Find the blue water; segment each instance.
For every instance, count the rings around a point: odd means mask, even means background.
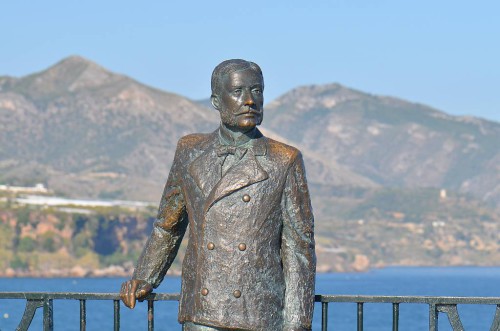
[[[482,296],[500,297],[500,267],[490,268],[465,267],[449,268],[387,268],[364,273],[318,274],[316,292],[323,294],[378,295]],[[118,292],[123,278],[76,279],[69,278],[57,279],[0,279],[0,291],[109,292]],[[485,305],[459,305],[459,312],[466,331],[489,331],[496,307]],[[54,300],[54,318],[55,330],[68,331],[79,330],[79,301]],[[112,330],[113,322],[113,303],[108,301],[88,301],[87,306],[87,330]],[[400,304],[400,331],[417,331],[428,330],[428,306],[416,304]],[[390,330],[392,325],[392,306],[388,304],[365,304],[364,312],[365,317],[364,331]],[[356,304],[347,303],[329,305],[329,330],[356,330]],[[24,308],[24,300],[0,300],[0,331],[14,330],[21,318]],[[160,302],[155,305],[155,330],[182,330],[177,322],[177,302]],[[146,303],[140,303],[133,311],[121,306],[121,330],[147,330]],[[180,290],[180,277],[167,277],[156,292],[172,293]],[[29,330],[42,330],[42,312],[40,308]],[[313,330],[320,330],[321,305],[316,304]],[[439,331],[451,330],[445,316],[439,317]]]

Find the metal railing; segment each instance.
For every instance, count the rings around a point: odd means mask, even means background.
[[[392,304],[392,331],[399,331],[399,308],[401,304],[426,304],[429,308],[429,331],[438,331],[438,318],[440,313],[447,316],[453,331],[465,331],[457,309],[457,304],[478,305],[497,305],[490,331],[500,331],[500,297],[442,297],[420,296],[369,296],[331,295],[315,295],[315,301],[321,304],[321,331],[328,331],[328,308],[330,303],[357,303],[357,331],[363,331],[364,313],[364,303],[385,303]],[[0,292],[0,299],[19,299],[26,300],[26,307],[19,325],[16,330],[28,330],[38,307],[43,309],[43,331],[50,331],[54,330],[53,313],[53,300],[78,300],[80,304],[80,330],[85,331],[87,324],[86,304],[88,300],[108,300],[113,301],[114,311],[114,318],[113,327],[115,331],[120,330],[120,299],[118,293],[93,293],[29,292]],[[154,301],[179,301],[179,294],[152,293],[146,298],[148,309],[147,317],[149,331],[154,331]]]
[[[496,305],[495,315],[491,326],[490,331],[500,331],[500,297],[442,297],[420,296],[360,296],[338,295],[316,295],[316,302],[321,302],[322,308],[322,330],[328,330],[328,303],[357,303],[357,331],[363,331],[363,315],[365,303],[388,303],[392,304],[392,331],[399,331],[399,310],[400,304],[427,304],[429,308],[429,331],[438,331],[438,321],[439,313],[443,313],[447,316],[451,326],[454,331],[465,331],[457,309],[457,304]]]

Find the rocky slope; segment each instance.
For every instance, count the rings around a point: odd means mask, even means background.
[[[337,163],[353,172],[370,180],[381,186],[413,188],[418,187],[439,187],[474,195],[496,206],[500,205],[500,124],[476,118],[451,116],[426,106],[388,97],[375,96],[334,84],[318,86],[305,86],[293,90],[267,105],[265,122],[266,126],[289,140],[322,157],[325,162]]]
[[[268,136],[299,147],[304,154],[315,214],[319,270],[364,270],[368,267],[390,265],[499,265],[499,218],[493,210],[500,207],[500,124],[476,118],[454,117],[425,106],[387,97],[375,96],[334,84],[296,88],[266,106],[262,131]],[[70,57],[41,72],[21,78],[0,77],[0,184],[25,185],[44,183],[59,195],[82,198],[94,197],[158,202],[169,169],[178,138],[187,133],[213,131],[218,125],[218,114],[205,103],[197,103],[180,96],[148,87],[122,75],[113,73],[81,57]],[[107,268],[117,261],[126,272],[147,236],[144,220],[154,216],[154,211],[134,222],[124,214],[103,219],[88,218],[93,227],[80,233],[75,223],[79,216],[56,213],[50,216],[42,211],[27,209],[29,217],[17,214],[26,206],[10,206],[1,204],[0,249],[4,263],[3,267],[31,272],[30,258],[36,249],[41,249],[40,261],[64,261],[64,267],[79,265],[83,268]],[[120,234],[120,228],[139,227],[145,230],[132,239]],[[439,196],[440,189],[446,189],[445,199]],[[133,249],[127,250],[126,242],[133,242]],[[63,232],[67,221],[72,230]],[[17,219],[25,217],[19,226]]]
[[[145,86],[125,76],[114,74],[91,62],[79,57],[70,57],[44,71],[22,78],[0,78],[0,182],[15,184],[31,184],[38,181],[47,183],[52,189],[74,197],[116,197],[141,200],[158,200],[170,165],[178,138],[190,132],[207,132],[214,129],[218,122],[217,114],[203,108],[183,97]]]
[[[0,182],[23,185],[43,182],[56,191],[75,197],[108,197],[157,201],[171,162],[177,139],[187,133],[212,131],[218,125],[218,116],[215,110],[177,95],[147,87],[125,76],[112,73],[92,62],[79,57],[70,57],[41,72],[22,78],[0,77]],[[425,106],[387,97],[374,96],[335,84],[297,88],[267,105],[263,129],[268,135],[297,146],[304,152],[309,179],[312,184],[372,188],[384,186],[397,187],[440,187],[475,195],[498,206],[500,199],[500,147],[500,124],[475,118],[453,117]]]
[[[411,190],[387,189],[344,192],[342,196],[330,194],[324,185],[317,202],[325,205],[324,210],[317,215],[316,234],[317,272],[328,272],[365,271],[371,268],[400,265],[405,266],[434,265],[438,266],[467,265],[494,266],[500,262],[500,216],[480,202],[462,195],[451,194],[444,197],[437,189],[417,189]],[[73,277],[130,276],[136,261],[152,229],[156,208],[84,207],[73,208],[33,206],[19,204],[13,196],[0,196],[0,277],[24,276],[39,277]],[[170,272],[178,275],[187,243],[185,239]]]

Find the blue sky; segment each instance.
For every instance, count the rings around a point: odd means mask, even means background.
[[[93,0],[37,1],[3,1],[0,7],[0,75],[21,76],[41,70],[70,55],[81,55],[115,72],[126,74],[146,84],[195,99],[207,98],[210,94],[210,74],[215,65],[227,58],[244,58],[257,62],[263,68],[266,84],[265,98],[269,101],[297,86],[335,82],[370,93],[393,96],[428,105],[452,114],[476,116],[500,121],[500,1],[429,1],[363,0],[297,1],[265,0],[245,1],[97,1]]]

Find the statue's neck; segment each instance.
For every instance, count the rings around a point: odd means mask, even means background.
[[[234,146],[239,146],[245,144],[254,138],[256,130],[255,127],[247,131],[243,131],[238,129],[234,129],[229,127],[222,123],[221,123],[219,131],[221,136],[225,143]]]

